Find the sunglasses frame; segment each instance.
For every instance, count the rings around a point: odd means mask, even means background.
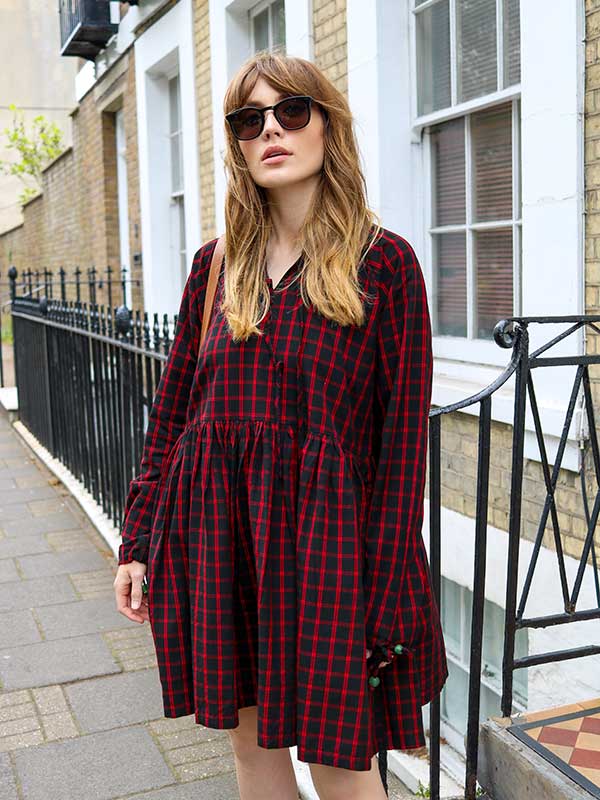
[[[314,100],[311,96],[291,95],[280,100],[272,106],[260,107],[247,105],[228,113],[225,117],[235,138],[239,141],[249,141],[259,137],[264,129],[266,118],[266,111],[272,110],[277,121],[285,130],[295,131],[305,128],[310,122],[311,118],[312,104]],[[287,127],[279,118],[277,112],[278,107],[291,100],[301,100],[306,101],[308,115],[306,123],[297,127]],[[234,128],[234,118],[239,112],[249,110],[257,111],[261,117],[261,124],[257,133],[253,136],[246,138],[242,138],[237,135]]]

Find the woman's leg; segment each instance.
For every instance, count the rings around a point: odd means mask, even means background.
[[[239,709],[239,724],[237,728],[228,730],[234,753],[237,777],[241,800],[298,800],[298,789],[289,748],[269,749],[259,747],[257,743],[257,706],[250,706]]]
[[[371,764],[371,769],[367,771],[359,771],[319,764],[309,764],[314,786],[321,800],[388,800],[380,776],[377,754],[374,754]]]

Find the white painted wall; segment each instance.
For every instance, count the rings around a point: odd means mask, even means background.
[[[186,245],[190,269],[192,256],[201,244],[201,215],[199,185],[192,13],[191,0],[181,1],[138,38],[135,43],[141,216],[143,267],[146,309],[151,312],[174,313],[178,310],[182,289],[178,271],[175,277],[171,269],[169,215],[168,210],[170,186],[169,161],[164,155],[169,152],[168,127],[168,88],[166,78],[179,71],[180,78],[182,115]]]

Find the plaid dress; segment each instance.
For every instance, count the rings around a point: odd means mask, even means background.
[[[421,534],[432,367],[430,324],[424,283],[417,257],[405,239],[385,229],[359,267],[359,281],[368,294],[365,326],[339,326],[303,304],[299,286],[302,258],[290,267],[276,287],[265,273],[270,308],[260,327],[265,334],[234,344],[220,309],[225,261],[221,268],[212,319],[202,349],[198,348],[208,273],[216,238],[198,249],[182,297],[175,335],[150,411],[139,475],[129,483],[118,563],[147,562],[149,617],[156,651],[166,717],[194,714],[197,723],[213,728],[235,728],[239,723],[238,708],[257,705],[259,745],[266,748],[296,747],[299,760],[365,771],[379,750],[416,748],[425,744],[421,707],[439,692],[447,676],[444,643]],[[392,662],[379,669],[382,658]]]

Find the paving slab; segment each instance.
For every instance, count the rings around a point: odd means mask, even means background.
[[[42,486],[19,488],[0,489],[0,519],[3,510],[8,506],[17,503],[26,503],[35,500],[39,500],[44,498],[53,499],[57,496],[57,490],[52,486],[47,484]]]
[[[63,511],[53,512],[40,516],[32,516],[27,521],[26,526],[28,534],[37,533],[44,533],[61,530],[69,530],[80,527],[80,521],[68,510]],[[18,537],[22,535],[24,526],[22,520],[4,521],[2,505],[0,502],[0,520],[2,520],[1,526],[7,537]],[[51,493],[49,496],[55,496],[55,490],[50,487]],[[40,489],[33,490],[19,490],[22,491],[40,491]]]
[[[10,581],[18,580],[20,576],[17,571],[15,562],[11,559],[2,559],[0,562],[0,583]]]
[[[73,587],[67,575],[58,575],[12,582],[0,583],[0,613],[6,612],[23,608],[30,608],[78,600]]]
[[[28,644],[36,643],[43,640],[30,608],[18,610],[0,614],[0,643],[3,648],[13,647]]]
[[[36,614],[47,640],[60,639],[68,635],[72,637],[90,633],[126,628],[132,628],[138,624],[128,619],[117,611],[114,595],[110,597],[94,598],[71,603],[41,607],[36,608]]]
[[[26,503],[14,503],[16,504],[6,505],[3,507],[1,516],[2,526],[11,521],[33,518],[31,510]]]
[[[125,800],[239,800],[239,790],[235,773],[228,773],[196,781],[171,786],[158,790],[130,796]]]
[[[0,753],[0,797],[4,800],[18,800],[18,797],[11,763],[7,753]]]
[[[106,561],[97,550],[91,549],[85,552],[75,551],[57,553],[37,554],[18,557],[18,563],[19,567],[25,578],[33,578],[45,576],[96,570],[106,567]],[[0,581],[2,572],[0,567]]]
[[[83,732],[90,733],[164,718],[164,712],[160,681],[157,669],[146,669],[95,679],[66,686],[65,693]]]
[[[24,748],[14,752],[16,770],[21,782],[23,800],[109,800],[136,792],[141,792],[159,788],[173,783],[173,776],[148,731],[142,725],[128,728],[98,733],[62,742],[54,742],[32,748]]]
[[[8,538],[0,540],[0,559],[4,559],[22,555],[39,553],[44,552],[50,552],[52,548],[46,538],[42,535],[37,534],[33,535],[27,533],[17,538]]]
[[[100,634],[88,635],[43,642],[11,648],[0,649],[0,679],[5,690],[35,687],[61,683],[120,672],[120,668],[116,663]]]

